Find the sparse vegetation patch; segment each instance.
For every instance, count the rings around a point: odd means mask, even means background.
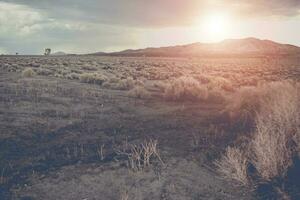
[[[207,86],[200,83],[195,79],[191,77],[180,77],[180,78],[172,80],[166,87],[164,91],[164,95],[166,99],[171,100],[179,101],[186,100],[193,100],[191,101],[200,100],[206,100],[208,97],[208,91]]]
[[[27,68],[22,71],[22,76],[25,77],[32,77],[36,75],[36,72],[31,68]]]
[[[81,82],[87,83],[96,84],[102,85],[107,79],[107,77],[103,75],[96,73],[84,73],[79,76]]]

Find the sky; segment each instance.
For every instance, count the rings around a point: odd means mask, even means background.
[[[17,52],[21,54],[43,54],[44,48],[51,48],[53,52],[62,51],[69,53],[77,53],[108,52],[131,49],[187,44],[197,42],[216,42],[231,38],[239,38],[254,37],[273,40],[282,43],[287,43],[300,46],[300,0],[55,0],[0,0],[0,54],[13,54]]]

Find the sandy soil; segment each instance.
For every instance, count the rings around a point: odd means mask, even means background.
[[[238,133],[221,115],[225,105],[225,101],[215,102],[169,102],[162,98],[160,91],[152,85],[157,81],[168,81],[168,76],[177,77],[183,74],[193,74],[201,64],[210,75],[227,74],[236,70],[235,76],[244,77],[234,84],[251,84],[251,77],[259,73],[264,80],[292,77],[297,80],[299,72],[292,62],[278,61],[277,65],[286,65],[283,71],[251,70],[251,67],[240,69],[247,62],[242,60],[236,64],[238,68],[231,67],[228,71],[220,66],[231,66],[236,60],[213,60],[197,61],[174,59],[136,59],[132,58],[56,57],[51,58],[39,57],[1,57],[0,88],[1,98],[0,117],[0,137],[1,199],[118,199],[142,199],[255,199],[255,193],[247,189],[221,179],[216,172],[212,163]],[[104,74],[108,77],[129,76],[144,80],[144,88],[152,94],[146,98],[137,99],[128,95],[128,91],[119,89],[105,87],[101,85],[85,83],[67,77],[61,73],[59,77],[56,72],[63,69],[70,73],[74,73],[80,69],[80,73],[92,70]],[[165,165],[153,160],[152,166],[139,172],[133,172],[126,167],[126,159],[115,154],[115,149],[125,141],[135,144],[149,138],[158,140],[159,150]],[[31,77],[24,77],[21,72],[27,67],[34,68],[38,75]],[[99,146],[103,146],[104,158],[99,157]],[[218,67],[209,69],[214,63],[218,63]],[[152,73],[156,68],[160,68],[159,73]],[[252,63],[261,63],[263,62],[252,59]],[[170,66],[175,66],[170,72]],[[50,73],[45,75],[46,69]]]

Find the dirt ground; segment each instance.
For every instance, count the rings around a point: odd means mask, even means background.
[[[299,59],[277,59],[204,59],[200,60],[160,58],[121,58],[78,56],[77,57],[63,56],[59,57],[0,57],[0,167],[1,172],[0,183],[0,199],[78,199],[82,200],[103,199],[253,199],[259,198],[255,192],[222,179],[216,172],[213,162],[241,131],[231,126],[222,114],[227,101],[167,101],[160,90],[153,84],[159,81],[167,83],[169,79],[191,74],[203,74],[225,78],[232,82],[233,87],[256,85],[258,80],[267,81],[291,78],[298,80],[300,76]],[[130,170],[126,165],[126,158],[117,155],[115,150],[124,143],[137,144],[148,139],[158,140],[158,148],[163,163],[155,159],[151,166],[137,172]],[[83,82],[78,76],[87,72],[91,72],[104,75],[111,80],[116,77],[123,79],[130,76],[135,80],[142,80],[144,89],[151,94],[144,98],[136,98],[128,95],[128,90],[97,84]],[[25,76],[22,72],[29,67],[35,71],[35,76]],[[234,91],[225,91],[226,96],[230,96]],[[102,158],[99,154],[100,146],[103,151]]]

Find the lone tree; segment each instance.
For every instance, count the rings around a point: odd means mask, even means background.
[[[45,51],[44,55],[47,56],[51,54],[51,49],[50,48],[46,48]]]

